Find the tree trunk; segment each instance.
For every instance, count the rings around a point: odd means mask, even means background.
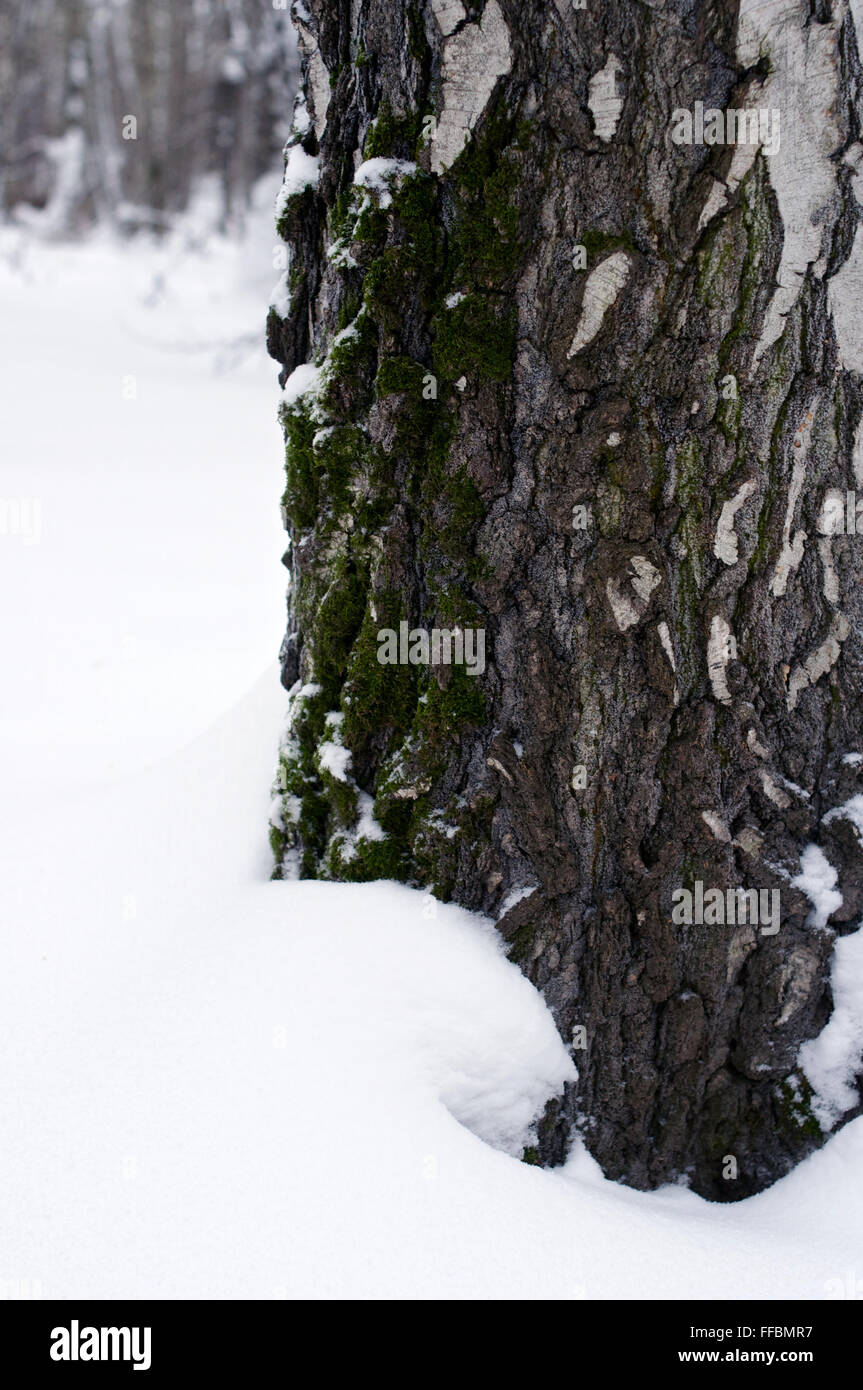
[[[579,1068],[578,1083],[546,1112],[535,1148],[541,1162],[560,1161],[576,1126],[606,1173],[642,1189],[681,1179],[709,1198],[732,1200],[767,1186],[860,1108],[853,1054],[838,1059],[847,1081],[831,1091],[803,1048],[831,1018],[833,943],[854,929],[863,901],[861,842],[848,802],[863,788],[861,673],[861,550],[846,492],[863,487],[863,336],[855,321],[863,279],[859,166],[857,4],[651,1],[641,5],[439,0],[309,0],[298,8],[304,79],[278,217],[290,250],[289,291],[270,312],[269,348],[283,364],[291,586],[282,680],[294,692],[272,839],[280,874],[352,880],[395,876],[492,916],[511,956],[544,993]],[[474,663],[436,664],[416,632],[460,627]]]

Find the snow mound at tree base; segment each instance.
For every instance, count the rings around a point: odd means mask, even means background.
[[[3,1280],[39,1288],[44,1297],[508,1298],[823,1297],[848,1284],[863,1221],[857,1170],[863,1150],[863,1122],[851,1123],[822,1151],[767,1193],[731,1208],[711,1206],[681,1188],[643,1195],[607,1182],[578,1147],[566,1168],[550,1173],[517,1161],[532,1118],[571,1072],[571,1064],[538,994],[502,956],[488,925],[455,907],[431,907],[425,894],[392,884],[347,885],[268,882],[267,789],[285,699],[273,669],[236,709],[190,747],[145,772],[56,797],[47,823],[44,799],[20,786],[4,857],[4,919],[10,926],[1,981],[5,1082],[0,1100]]]

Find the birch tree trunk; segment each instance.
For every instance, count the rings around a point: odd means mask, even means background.
[[[845,983],[862,904],[861,538],[851,528],[863,479],[863,337],[858,35],[863,5],[799,0],[619,3],[497,0],[307,0],[296,8],[305,75],[278,213],[291,264],[269,318],[270,351],[283,363],[290,595],[282,680],[294,692],[272,839],[280,874],[352,880],[396,876],[491,916],[512,958],[543,992],[578,1065],[579,1081],[548,1110],[529,1158],[559,1162],[576,1128],[607,1174],[641,1188],[683,1179],[704,1196],[727,1201],[763,1189],[860,1109],[860,1039]],[[485,664],[425,664],[421,631],[485,633]]]

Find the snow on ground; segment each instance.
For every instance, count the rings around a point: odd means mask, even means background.
[[[711,1206],[679,1187],[642,1195],[605,1181],[581,1150],[562,1171],[545,1172],[515,1158],[533,1116],[571,1068],[542,1003],[480,920],[400,886],[270,883],[266,828],[284,700],[273,659],[283,624],[278,441],[274,370],[257,350],[216,376],[211,352],[171,353],[155,343],[245,333],[273,275],[265,234],[260,294],[246,269],[254,253],[212,245],[172,264],[152,310],[135,299],[160,259],[153,250],[26,248],[21,264],[49,255],[38,275],[0,268],[6,304],[3,495],[41,498],[42,536],[0,535],[6,661],[0,739],[3,838],[0,850],[0,1288],[57,1297],[492,1298],[820,1297],[861,1286],[863,1119],[854,1122],[774,1189],[737,1206]],[[117,378],[137,375],[138,402],[123,402]]]
[[[205,234],[216,211],[206,199],[161,250],[145,243],[119,245],[106,236],[78,248],[29,240],[13,229],[0,229],[0,295],[2,299],[2,461],[0,465],[0,617],[4,634],[4,666],[16,676],[4,683],[0,723],[7,756],[22,775],[38,771],[46,787],[59,774],[93,776],[110,742],[114,768],[127,771],[193,737],[242,694],[278,646],[284,613],[283,537],[278,507],[282,484],[280,440],[276,426],[276,368],[263,349],[262,308],[274,280],[272,214],[275,181],[262,186],[246,239],[238,245]]]

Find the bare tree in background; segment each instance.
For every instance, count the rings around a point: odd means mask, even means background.
[[[223,225],[228,225],[242,210],[254,181],[275,164],[286,136],[295,72],[295,42],[288,14],[258,0],[63,0],[6,0],[0,9],[0,210],[38,219],[45,230],[60,235],[105,219],[125,228],[161,224],[186,206],[197,182],[206,174],[219,177]]]

